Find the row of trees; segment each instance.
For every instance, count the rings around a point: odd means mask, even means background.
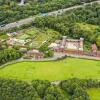
[[[50,84],[50,82],[49,81],[45,81],[35,80],[30,83],[20,81],[14,80],[0,79],[0,99],[3,100],[67,100],[69,99],[65,98],[65,96],[61,90],[60,87],[55,86]]]
[[[63,35],[67,35],[69,37],[74,38],[78,38],[83,37],[88,44],[93,42],[97,42],[97,45],[100,46],[100,26],[99,28],[100,22],[100,12],[99,14],[100,10],[100,5],[95,3],[94,4],[85,6],[84,8],[80,8],[67,12],[61,16],[53,17],[53,16],[41,18],[37,18],[35,24],[36,22],[36,26],[42,28],[40,27],[44,28],[46,27],[51,28],[55,30],[60,32]],[[91,32],[87,30],[79,28],[82,26],[79,27],[77,24],[78,23],[86,23],[94,25],[95,25],[99,26],[93,30],[95,31],[91,31]]]
[[[10,48],[11,49],[5,49],[0,51],[0,65],[1,65],[12,60],[15,60],[21,57],[22,55],[20,52],[14,49]]]
[[[88,2],[95,1],[97,0],[26,0],[25,5],[26,6],[20,6],[17,4],[21,1],[19,0],[0,0],[0,25],[15,21],[20,19],[27,18],[27,17],[35,15],[41,13],[46,13],[50,11],[61,9],[75,5],[80,4],[83,2]]]
[[[69,79],[61,82],[59,86],[51,84],[49,81],[36,80],[29,82],[20,81],[16,80],[6,79],[0,79],[0,99],[3,100],[90,100],[89,96],[86,91],[86,89],[90,88],[99,87],[100,87],[100,82],[99,82],[95,80],[85,80],[73,78],[74,79]]]

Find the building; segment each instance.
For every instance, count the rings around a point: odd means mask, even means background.
[[[18,34],[17,32],[11,32],[6,34],[9,36],[14,36]]]
[[[43,53],[38,51],[39,50],[34,49],[29,51],[28,51],[26,55],[28,59],[29,58],[33,58],[37,60],[39,59],[43,59],[44,58],[44,54]]]
[[[93,45],[92,43],[91,49],[92,47],[92,52],[94,52],[94,53],[98,51],[97,45],[94,43]]]
[[[7,44],[10,45],[16,45],[21,46],[25,46],[26,42],[25,40],[22,40],[14,38],[9,38],[11,39],[7,40]]]
[[[51,43],[49,47],[53,49],[54,51],[63,52],[65,50],[76,50],[83,51],[84,41],[84,39],[83,38],[77,39],[69,39],[65,36],[63,36],[62,40],[57,40],[53,43]]]

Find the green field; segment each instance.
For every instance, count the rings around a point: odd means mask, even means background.
[[[100,61],[87,60],[83,59],[71,58],[66,58],[66,59],[58,61],[52,62],[54,61],[50,62],[23,62],[10,65],[7,66],[1,69],[0,70],[0,77],[5,78],[17,79],[22,80],[28,80],[26,81],[38,79],[44,80],[48,80],[52,81],[57,80],[62,80],[75,77],[80,78],[85,78],[100,79]]]
[[[90,100],[100,100],[100,88],[91,88],[93,89],[89,89],[88,91],[89,97],[90,95]]]

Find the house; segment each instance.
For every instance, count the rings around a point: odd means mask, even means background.
[[[76,50],[83,51],[84,41],[84,39],[83,38],[77,39],[69,39],[65,36],[63,36],[62,40],[56,40],[55,42],[50,44],[49,47],[50,49],[51,47],[54,51],[59,52],[63,52],[65,50]]]
[[[41,51],[40,53],[39,50],[34,49],[29,51],[28,51],[26,55],[28,56],[26,57],[29,57],[37,59],[43,59],[44,57],[44,55]]]

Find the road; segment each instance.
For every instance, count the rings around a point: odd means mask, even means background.
[[[19,21],[7,24],[6,25],[2,27],[0,25],[0,30],[6,30],[11,29],[22,26],[22,25],[26,25],[27,24],[35,21],[35,18],[39,17],[48,16],[55,16],[60,15],[65,12],[70,10],[75,9],[82,7],[84,7],[86,5],[94,3],[99,3],[100,5],[100,0],[99,0],[92,2],[88,3],[84,3],[84,4],[71,7],[63,9],[62,9],[55,11],[51,12],[38,15],[24,19],[23,19]]]

